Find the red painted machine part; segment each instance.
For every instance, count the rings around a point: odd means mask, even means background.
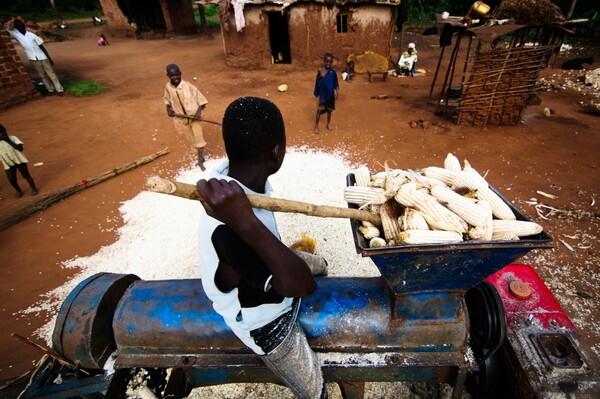
[[[551,292],[537,273],[531,266],[520,264],[511,264],[488,277],[486,280],[494,285],[500,296],[505,308],[508,328],[512,327],[516,323],[520,324],[525,323],[532,318],[543,328],[561,328],[576,331],[575,327]],[[510,282],[518,280],[528,285],[531,290],[531,295],[526,299],[520,299],[509,291]]]

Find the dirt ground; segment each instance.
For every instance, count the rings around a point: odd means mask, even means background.
[[[29,370],[42,353],[11,338],[13,332],[46,344],[33,334],[51,316],[41,306],[39,312],[24,314],[20,311],[38,303],[41,295],[64,283],[75,272],[61,267],[61,263],[76,256],[88,256],[116,240],[116,231],[122,222],[117,207],[143,190],[144,177],[152,174],[173,175],[190,157],[178,139],[161,99],[166,79],[164,68],[167,63],[179,63],[185,79],[194,82],[209,99],[206,117],[218,121],[227,105],[241,95],[264,96],[279,105],[287,123],[288,145],[344,151],[353,162],[381,171],[386,160],[394,161],[401,168],[416,168],[442,164],[448,151],[469,162],[480,171],[489,170],[488,179],[492,185],[542,225],[554,238],[554,250],[535,251],[524,259],[532,264],[558,297],[566,311],[580,329],[582,338],[600,352],[598,207],[596,203],[600,188],[598,151],[600,142],[597,117],[579,112],[577,103],[589,97],[576,90],[558,88],[537,93],[543,102],[527,108],[519,125],[507,127],[462,128],[434,114],[427,100],[439,53],[437,37],[406,33],[403,42],[416,41],[419,52],[419,66],[428,72],[418,77],[368,81],[364,74],[351,83],[341,82],[340,96],[332,119],[333,131],[326,130],[323,117],[320,135],[312,134],[316,104],[312,94],[315,71],[276,65],[267,70],[239,70],[226,67],[220,35],[179,36],[160,40],[136,40],[132,38],[110,38],[111,46],[99,47],[95,43],[102,27],[71,28],[72,41],[46,43],[59,77],[101,81],[112,89],[96,97],[43,97],[0,113],[0,123],[24,141],[30,169],[42,196],[168,147],[171,153],[145,166],[112,179],[59,202],[47,210],[0,233],[1,270],[0,293],[0,380],[12,379]],[[5,177],[0,178],[0,219],[36,200],[28,194],[17,200]],[[218,126],[205,125],[208,157],[224,155]],[[526,201],[533,197],[550,206],[569,211],[543,220]],[[549,81],[574,80],[578,73],[549,68],[541,73]],[[423,119],[433,124],[427,129],[409,127],[409,120]],[[556,113],[548,119],[541,112],[547,106]],[[556,195],[556,200],[536,194],[537,190]],[[290,89],[284,93],[277,92],[278,85],[286,83]],[[387,94],[388,100],[372,98]],[[571,245],[572,251],[561,240]]]

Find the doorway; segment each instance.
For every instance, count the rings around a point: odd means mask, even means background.
[[[271,48],[272,61],[276,64],[280,63],[287,64],[291,64],[291,57],[290,42],[288,24],[287,15],[285,15],[280,12],[268,12],[269,26],[269,36]]]

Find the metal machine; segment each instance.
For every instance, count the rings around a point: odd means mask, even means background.
[[[549,247],[550,236],[544,233],[517,241],[509,241],[369,248],[356,230],[358,222],[352,222],[357,250],[373,260],[383,276],[375,278],[320,277],[316,294],[302,302],[300,319],[312,347],[319,356],[326,382],[338,382],[345,399],[363,398],[365,381],[438,381],[450,383],[454,387],[453,398],[460,398],[467,383],[473,396],[489,397],[501,393],[525,398],[544,397],[545,392],[569,392],[570,396],[600,394],[598,370],[593,357],[578,340],[575,329],[557,303],[547,308],[553,298],[538,275],[526,274],[527,266],[507,266],[532,249]],[[278,382],[265,365],[238,340],[214,311],[198,280],[142,281],[137,276],[102,273],[87,278],[73,290],[61,307],[53,336],[53,349],[63,361],[48,358],[38,367],[23,398],[123,397],[134,373],[142,369],[149,375],[148,387],[156,397],[186,397],[193,387],[238,382]],[[533,293],[528,298],[515,300],[505,285],[518,278],[525,279]],[[512,206],[518,219],[527,220],[526,216]]]

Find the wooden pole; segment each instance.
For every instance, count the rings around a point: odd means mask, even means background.
[[[27,338],[16,333],[12,333],[11,336],[41,351],[48,356],[64,364],[74,368],[78,368],[76,364],[60,356],[56,353],[34,342]],[[87,371],[81,369],[79,370],[89,375]]]
[[[381,220],[379,216],[367,211],[349,208],[344,208],[321,205],[316,205],[308,203],[284,199],[274,198],[257,195],[248,195],[248,198],[253,208],[265,209],[274,212],[299,213],[310,216],[355,219],[363,221],[367,221],[375,225],[381,225]],[[156,176],[152,176],[146,179],[146,186],[150,191],[160,193],[176,196],[187,199],[199,200],[199,196],[195,185],[172,180]]]
[[[150,162],[170,152],[169,148],[164,148],[156,153],[146,156],[122,166],[105,172],[101,174],[88,179],[85,179],[69,187],[52,192],[33,203],[25,206],[14,213],[0,220],[0,231],[4,230],[33,215],[46,209],[56,202],[85,189],[109,179],[113,177],[131,170]]]
[[[192,116],[182,114],[174,113],[173,116],[178,117],[180,117],[192,120],[197,120]],[[204,122],[205,122],[221,126],[223,125],[219,122],[203,118],[202,118],[198,120]]]

